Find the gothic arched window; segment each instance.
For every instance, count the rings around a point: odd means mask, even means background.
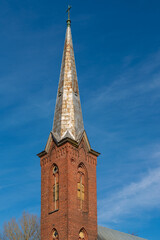
[[[59,236],[57,230],[55,229],[53,229],[52,238],[52,240],[59,240]]]
[[[88,236],[86,230],[83,228],[82,228],[79,233],[79,237],[78,240],[88,240]]]
[[[58,208],[59,193],[59,177],[58,168],[55,164],[53,167],[53,180],[54,178],[53,183],[53,198],[54,206],[54,210],[57,210]]]
[[[77,194],[78,204],[78,208],[83,211],[87,211],[88,202],[87,198],[88,199],[87,179],[88,179],[87,175],[87,171],[83,163],[81,163],[81,165],[80,163],[78,167],[77,180]]]
[[[59,206],[59,170],[57,165],[55,164],[53,165],[52,166],[50,171],[49,186],[50,186],[49,189],[49,212],[52,212],[58,210]]]

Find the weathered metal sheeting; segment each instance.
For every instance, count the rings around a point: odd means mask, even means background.
[[[68,137],[76,141],[78,141],[82,134],[84,129],[80,99],[79,93],[77,75],[72,41],[71,28],[69,24],[67,27],[64,48],[62,60],[61,69],[57,97],[54,118],[52,133],[58,142],[67,137]]]
[[[100,226],[98,226],[98,240],[146,240],[146,239],[138,237],[139,236],[133,236],[135,235],[128,234],[121,232],[115,230]]]

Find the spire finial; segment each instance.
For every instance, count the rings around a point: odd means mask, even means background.
[[[71,24],[70,16],[70,12],[71,6],[69,5],[68,4],[68,8],[66,12],[68,12],[68,15],[67,26],[70,26]]]

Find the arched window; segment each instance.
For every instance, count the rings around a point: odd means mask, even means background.
[[[57,230],[55,229],[53,229],[52,238],[52,240],[59,240],[59,236]]]
[[[79,237],[78,240],[88,240],[88,236],[86,230],[83,228],[82,228],[79,233]]]
[[[59,206],[59,170],[57,165],[55,164],[53,165],[52,166],[50,172],[49,187],[50,185],[49,190],[49,212],[52,212],[58,210]]]
[[[88,202],[87,198],[88,199],[87,178],[87,171],[83,163],[82,163],[78,166],[77,181],[77,194],[78,204],[78,208],[83,211],[87,211]]]

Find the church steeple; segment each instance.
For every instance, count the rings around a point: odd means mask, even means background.
[[[53,126],[52,132],[57,141],[58,142],[67,137],[72,139],[78,142],[84,130],[84,129],[80,99],[78,85],[77,75],[75,63],[74,53],[72,40],[71,29],[71,22],[70,18],[69,11],[71,7],[69,6],[67,11],[68,11],[67,29],[66,32],[64,48],[62,60],[60,76],[56,103]]]
[[[77,239],[82,240],[93,240],[97,239],[97,208],[96,185],[96,166],[99,153],[91,149],[87,136],[84,129],[80,100],[77,77],[74,55],[71,32],[71,26],[70,15],[67,21],[67,27],[63,55],[60,76],[55,110],[53,128],[50,134],[44,151],[39,153],[41,168],[41,240]]]

